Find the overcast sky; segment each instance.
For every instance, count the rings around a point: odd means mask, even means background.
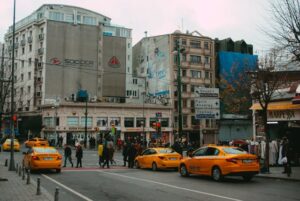
[[[234,40],[239,40],[243,39],[248,43],[253,44],[255,50],[265,50],[272,46],[270,41],[260,29],[268,26],[268,18],[270,14],[268,10],[268,0],[104,0],[16,0],[17,4],[16,9],[16,21],[17,21],[27,16],[44,4],[61,4],[72,5],[92,10],[111,18],[113,24],[124,26],[132,29],[133,43],[138,42],[141,38],[145,36],[144,32],[148,31],[148,36],[152,36],[170,33],[179,30],[186,32],[186,30],[192,31],[196,30],[202,34],[209,37],[222,39],[230,37]],[[4,36],[10,24],[12,26],[13,16],[13,0],[0,0],[0,41],[4,41]]]

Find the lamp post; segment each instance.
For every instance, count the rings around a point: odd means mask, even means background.
[[[55,109],[54,118],[53,122],[54,130],[54,134],[56,138],[56,145],[60,144],[58,143],[59,141],[59,137],[57,133],[57,127],[56,129],[57,125],[57,109],[58,105],[56,103],[53,107],[52,105],[52,109]]]
[[[13,17],[13,29],[12,40],[13,44],[12,49],[12,60],[11,79],[11,117],[10,121],[11,139],[11,147],[10,156],[9,171],[13,171],[15,170],[14,153],[14,125],[13,121],[14,111],[14,65],[15,57],[14,59],[15,45],[15,14],[16,0],[14,0]]]

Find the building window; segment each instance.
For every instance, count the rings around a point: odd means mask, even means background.
[[[210,127],[210,121],[211,120],[207,119],[205,121],[205,127],[208,128]]]
[[[31,66],[32,64],[32,59],[30,57],[28,60],[28,65]]]
[[[190,63],[195,64],[200,64],[201,62],[201,56],[191,55],[190,56]]]
[[[73,23],[74,21],[74,15],[72,14],[65,14],[65,21],[68,22]]]
[[[186,70],[182,70],[182,77],[186,77]]]
[[[30,107],[30,100],[27,100],[27,107]]]
[[[100,127],[106,127],[108,122],[108,118],[106,117],[98,117],[97,120],[97,126]]]
[[[83,23],[89,25],[96,25],[96,19],[94,17],[84,16],[83,17]]]
[[[51,11],[49,15],[49,18],[52,20],[59,21],[63,21],[64,19],[64,14],[59,12],[53,12]]]
[[[186,54],[182,54],[182,61],[185,62],[186,62]]]
[[[185,99],[181,99],[183,100],[183,104],[182,107],[185,108],[187,107],[187,100]]]
[[[186,45],[186,39],[182,39],[182,45]]]
[[[30,94],[31,90],[31,86],[28,86],[27,89],[27,93]]]
[[[28,72],[28,80],[31,80],[31,72]]]
[[[201,47],[201,42],[199,41],[191,41],[190,43],[190,47],[193,48],[195,48],[200,49]]]
[[[24,60],[22,60],[21,63],[21,67],[24,67]]]
[[[195,101],[193,100],[191,100],[191,108],[194,108],[195,106]]]
[[[79,123],[79,118],[77,117],[67,117],[67,125],[72,127],[73,126],[77,127]]]
[[[169,118],[161,118],[161,127],[169,127]]]
[[[206,56],[205,59],[205,64],[209,64],[209,57]]]
[[[132,47],[131,46],[130,42],[129,44],[128,42],[128,48]]]
[[[209,45],[208,42],[204,42],[204,49],[209,49]]]
[[[200,125],[200,120],[196,119],[195,116],[191,116],[191,124],[194,125]]]
[[[29,45],[29,52],[32,52],[32,45]]]
[[[153,123],[155,123],[159,120],[156,118],[150,118],[150,127],[154,126],[153,125]]]
[[[79,15],[77,15],[77,23],[81,23],[81,16]]]
[[[52,117],[44,117],[44,119],[43,124],[47,127],[52,127],[54,124],[54,118]]]
[[[137,117],[136,120],[136,127],[144,127],[142,126],[146,127],[146,119],[144,118]]]
[[[21,74],[21,81],[25,80],[24,79],[24,74]]]
[[[21,87],[20,90],[20,94],[22,97],[23,93],[23,87]]]
[[[116,126],[120,126],[120,117],[111,117],[110,120],[110,125],[114,124]]]
[[[137,79],[133,79],[133,84],[137,84]]]
[[[92,117],[87,117],[87,127],[92,127]],[[85,117],[81,117],[80,120],[80,126],[85,126],[85,120],[86,118]]]
[[[130,61],[130,55],[128,55],[128,61]]]
[[[207,70],[205,73],[205,79],[209,79],[209,72]]]
[[[188,127],[187,122],[187,116],[185,114],[183,117],[183,127],[186,127],[184,128]]]
[[[26,54],[25,53],[25,48],[23,46],[22,51],[22,55]]]
[[[124,127],[134,127],[134,118],[132,117],[125,117],[124,122]]]
[[[182,84],[182,91],[185,92],[187,91],[187,85],[186,84]]]
[[[195,92],[195,85],[191,85],[191,92]]]
[[[199,71],[191,70],[191,77],[194,78],[201,78],[201,71]]]

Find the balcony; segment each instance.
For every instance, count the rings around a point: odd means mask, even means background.
[[[33,39],[32,36],[29,36],[27,39],[28,43],[32,43]]]
[[[15,43],[15,49],[18,49],[19,45],[19,43]]]
[[[40,77],[35,77],[35,81],[38,83],[40,83],[44,80]]]
[[[22,41],[21,39],[21,46],[25,46],[26,42],[24,38]]]
[[[39,40],[43,40],[44,38],[44,34],[39,34],[38,36]]]
[[[38,50],[38,54],[41,55],[44,53],[44,48],[39,48]]]
[[[37,92],[35,93],[36,97],[42,97],[42,92]]]
[[[8,47],[8,51],[11,52],[13,48],[12,49],[12,45],[9,45]]]

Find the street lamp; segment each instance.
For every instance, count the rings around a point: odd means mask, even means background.
[[[13,121],[14,113],[14,66],[15,60],[14,56],[15,48],[15,14],[16,4],[16,0],[14,0],[13,17],[13,28],[12,41],[13,45],[12,50],[12,61],[11,80],[11,117],[10,121],[11,139],[11,147],[10,156],[9,171],[13,171],[15,170],[14,155],[14,125]]]
[[[56,141],[57,139],[56,144],[57,145],[59,141],[59,137],[57,133],[57,127],[56,129],[57,125],[57,109],[58,105],[54,104],[56,105],[52,106],[52,109],[55,109],[54,119],[53,124],[55,130],[54,133],[56,137]]]

